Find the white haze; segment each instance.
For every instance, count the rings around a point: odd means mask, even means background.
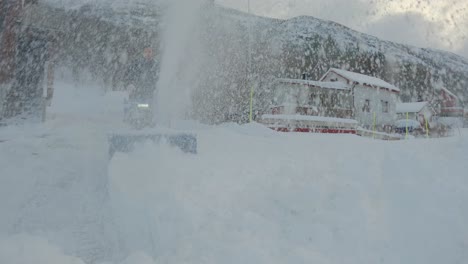
[[[199,28],[201,17],[201,10],[203,6],[204,0],[172,0],[168,2],[169,6],[164,18],[163,29],[163,40],[161,46],[162,57],[160,75],[157,87],[159,87],[157,99],[157,113],[160,122],[167,124],[170,120],[179,119],[184,119],[187,110],[190,106],[191,87],[194,87],[199,75],[202,63],[202,46],[200,40]]]
[[[468,57],[468,37],[465,30],[468,25],[468,1],[446,0],[396,0],[392,1],[384,0],[250,0],[251,11],[256,14],[264,16],[280,18],[288,18],[306,15],[337,22],[356,30],[388,40],[421,47],[447,50]],[[216,3],[241,10],[247,12],[249,0],[216,0]]]
[[[356,30],[388,40],[420,47],[446,50],[468,57],[468,37],[465,29],[468,25],[468,1],[448,0],[396,0],[392,1],[382,0],[215,0],[214,3],[248,12],[249,1],[252,13],[263,16],[280,18],[284,19],[304,15],[312,16],[337,22]],[[182,2],[178,0],[171,1],[167,0],[132,0],[128,1],[118,0],[113,1],[109,0],[42,0],[65,6],[69,8],[76,8],[84,4],[109,3],[113,5],[127,4],[141,2],[153,2],[166,1],[178,4],[183,3],[187,6],[175,13],[183,19],[183,12],[192,11],[193,6],[199,4],[200,0]]]

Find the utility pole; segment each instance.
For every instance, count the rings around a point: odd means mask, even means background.
[[[251,16],[250,18],[251,13],[250,6],[250,0],[248,0],[248,12],[249,16],[248,35],[248,67],[247,82],[250,87],[250,99],[249,120],[250,124],[253,120],[253,104],[254,90],[254,86],[252,80],[252,63],[251,56],[252,58],[251,41],[252,43],[251,36],[251,26],[252,28],[251,21]]]

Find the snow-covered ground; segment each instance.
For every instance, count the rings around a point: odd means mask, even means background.
[[[124,126],[120,123],[122,94],[105,94],[88,85],[76,87],[62,82],[57,90],[47,123],[43,124],[0,128],[0,263],[126,263],[347,263],[468,263],[468,257],[468,148],[468,130],[460,130],[454,137],[442,139],[423,139],[388,142],[347,135],[287,134],[274,132],[258,124],[207,126],[191,123],[181,123],[173,125],[198,134],[198,155],[187,154],[165,145],[155,146],[147,145],[130,154],[118,154],[108,163],[106,133]]]

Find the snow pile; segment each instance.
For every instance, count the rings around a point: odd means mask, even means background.
[[[465,138],[453,138],[437,141],[420,140],[397,142],[385,142],[365,139],[350,135],[318,135],[286,134],[276,137],[247,136],[231,127],[220,127],[199,132],[199,155],[188,155],[167,146],[149,146],[127,155],[117,155],[110,165],[110,194],[119,229],[125,239],[125,248],[129,251],[141,250],[164,263],[417,263],[463,262],[468,260],[464,247],[468,242],[468,232],[465,224],[468,219],[468,206],[462,202],[468,199],[467,165],[461,161],[468,158],[468,143]],[[249,127],[253,132],[258,133],[257,127]]]
[[[294,115],[290,115],[264,114],[266,115],[262,115],[262,119],[286,120],[290,120],[291,121],[295,120],[306,121],[313,121],[322,122],[335,123],[358,124],[357,120],[340,118],[330,117],[317,116],[301,115],[298,114]]]
[[[242,125],[240,125],[236,123],[228,123],[221,125],[221,127],[233,132],[235,132],[239,134],[252,136],[257,137],[281,137],[282,135],[275,132],[269,128],[264,125],[263,125],[259,123],[253,122],[248,124]]]
[[[186,154],[165,144],[144,146],[132,153],[115,155],[108,165],[106,135],[112,129],[121,129],[118,101],[103,95],[99,96],[87,90],[64,86],[61,92],[57,90],[59,101],[68,100],[69,104],[54,105],[54,113],[45,125],[0,128],[0,139],[8,139],[0,144],[0,263],[146,264],[161,263],[375,263],[468,263],[466,248],[468,244],[468,177],[468,130],[460,130],[460,135],[450,138],[389,142],[367,139],[352,135],[330,135],[274,132],[256,123],[246,125],[228,124],[212,127],[189,122],[176,124],[198,135],[198,155]]]
[[[133,253],[122,262],[121,264],[156,264],[154,260],[146,254],[140,251],[138,251]]]
[[[50,242],[42,238],[21,234],[7,237],[0,237],[0,263],[11,264],[30,264],[34,263],[61,264],[86,264],[83,260],[79,258],[65,254],[60,248],[55,245],[50,244]],[[154,260],[143,252],[134,252],[121,262],[117,262],[120,264],[155,264]],[[109,262],[101,263],[102,264],[113,264]]]
[[[53,245],[49,244],[49,242],[41,238],[24,235],[16,235],[11,237],[1,238],[0,236],[0,263],[19,264],[44,263],[51,264],[85,264],[81,259],[64,254],[59,248]]]

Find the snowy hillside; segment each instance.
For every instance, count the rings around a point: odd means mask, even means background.
[[[388,41],[381,40],[373,36],[358,32],[337,23],[331,21],[327,21],[307,16],[303,16],[284,21],[284,30],[286,33],[285,37],[290,41],[294,39],[303,39],[319,33],[323,38],[331,35],[343,48],[347,45],[359,44],[362,49],[372,51],[381,51],[386,54],[395,56],[402,59],[411,60],[415,62],[434,63],[451,68],[455,70],[468,70],[468,59],[462,57],[452,53],[433,49],[425,49],[407,45],[400,44]]]
[[[310,38],[317,34],[325,38],[330,35],[337,41],[342,49],[349,45],[359,45],[363,50],[374,51],[380,51],[398,58],[416,62],[421,62],[429,64],[436,64],[441,67],[447,67],[454,70],[468,71],[468,59],[450,52],[432,49],[428,49],[411,46],[383,40],[373,36],[353,30],[345,26],[335,22],[320,19],[309,16],[302,16],[284,20],[249,15],[240,11],[226,8],[220,8],[226,17],[239,21],[247,26],[250,23],[260,28],[263,27],[270,31],[284,42],[303,42],[305,39]]]
[[[224,79],[225,87],[245,85],[245,68],[250,38],[253,58],[252,75],[259,76],[265,80],[255,79],[263,92],[271,86],[271,80],[276,77],[297,78],[304,72],[310,73],[310,78],[317,80],[331,67],[355,71],[380,78],[401,88],[403,101],[431,100],[434,89],[444,86],[453,92],[466,103],[468,96],[468,59],[449,52],[415,47],[381,40],[375,37],[355,31],[337,23],[305,16],[282,20],[249,15],[236,10],[215,6],[215,9],[207,9],[211,17],[203,27],[207,36],[217,36],[216,38],[206,37],[203,44],[210,55],[215,58],[228,57],[230,62],[218,68],[229,68],[232,78]],[[32,20],[63,32],[69,32],[66,37],[60,40],[63,46],[59,60],[65,64],[72,60],[75,67],[88,68],[99,78],[112,81],[112,85],[119,85],[119,69],[125,61],[122,57],[132,58],[142,42],[152,42],[157,47],[160,41],[161,14],[165,8],[159,2],[143,1],[92,2],[84,1],[70,5],[64,10],[60,9],[60,1],[48,0],[42,2],[54,5],[46,14]],[[59,13],[66,13],[61,19],[69,20],[59,24],[44,18],[58,16]],[[212,81],[199,85],[204,87],[212,85]],[[238,87],[241,92],[249,87]],[[262,102],[259,111],[267,103]],[[211,77],[219,74],[210,72]]]
[[[44,125],[0,127],[0,210],[0,263],[123,263],[130,264],[153,263],[408,263],[464,263],[468,261],[466,252],[468,212],[468,185],[466,161],[468,157],[468,130],[457,132],[454,138],[386,142],[347,135],[282,134],[271,131],[259,124],[206,126],[183,122],[173,126],[198,134],[199,151],[197,155],[185,154],[168,146],[146,146],[130,154],[119,154],[108,162],[106,133],[120,128],[122,93],[103,93],[88,83],[77,87],[60,81],[48,120]]]

